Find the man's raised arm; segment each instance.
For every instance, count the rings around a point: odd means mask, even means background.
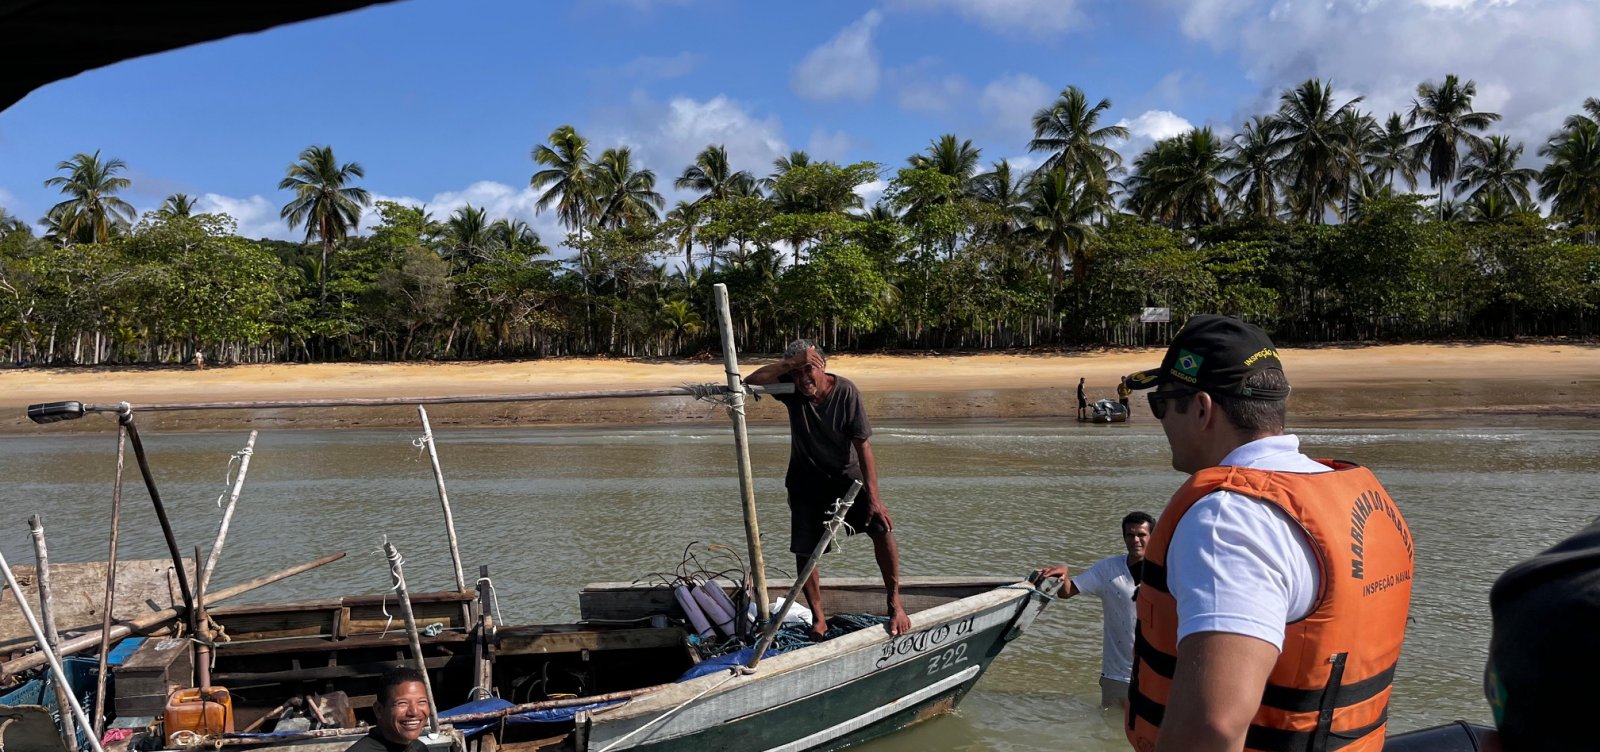
[[[744,378],[743,382],[748,385],[755,386],[768,385],[777,383],[782,376],[790,372],[793,368],[793,364],[787,360],[780,360],[773,363],[759,368]]]

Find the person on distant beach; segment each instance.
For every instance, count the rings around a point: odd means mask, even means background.
[[[203,370],[205,366],[205,358],[202,350],[196,349],[193,360],[196,370]]]
[[[1174,469],[1191,475],[1164,509],[1148,543],[1136,602],[1138,621],[1125,733],[1138,752],[1322,749],[1373,752],[1383,749],[1391,684],[1406,628],[1414,564],[1412,536],[1402,514],[1372,473],[1358,465],[1305,457],[1295,436],[1284,433],[1290,387],[1277,349],[1260,328],[1233,318],[1202,314],[1191,319],[1173,339],[1159,367],[1128,376],[1133,389],[1155,388],[1148,401],[1168,440]]]
[[[803,568],[822,536],[832,503],[843,497],[855,480],[864,483],[845,519],[847,532],[865,531],[872,541],[886,591],[890,633],[898,636],[911,628],[900,597],[898,551],[890,515],[879,492],[877,470],[870,442],[872,431],[859,389],[849,379],[826,372],[826,357],[821,347],[803,338],[788,345],[781,361],[759,368],[744,380],[751,385],[794,383],[795,393],[773,396],[787,407],[791,433],[791,453],[785,480],[791,513],[791,552],[796,555],[797,571]],[[827,630],[818,571],[814,571],[803,587],[812,615],[812,639],[821,639]]]
[[[1128,384],[1128,379],[1124,378],[1119,381],[1117,388],[1118,401],[1122,407],[1127,420],[1131,421],[1131,409],[1130,404],[1131,388]]]
[[[1121,529],[1127,555],[1114,555],[1100,560],[1075,577],[1070,577],[1069,566],[1062,564],[1042,569],[1042,578],[1057,577],[1068,581],[1067,589],[1059,596],[1064,599],[1085,593],[1099,597],[1103,604],[1102,672],[1099,681],[1101,692],[1101,708],[1126,709],[1132,668],[1136,614],[1134,599],[1136,588],[1141,581],[1145,547],[1156,521],[1149,513],[1134,511],[1122,518]]]
[[[1077,387],[1077,393],[1078,411],[1077,418],[1079,422],[1088,421],[1088,405],[1086,397],[1085,384],[1085,379],[1081,377]]]
[[[382,676],[373,708],[377,723],[367,735],[348,748],[346,752],[424,752],[426,746],[418,739],[428,728],[431,711],[423,676],[418,669],[408,666],[392,668]]]

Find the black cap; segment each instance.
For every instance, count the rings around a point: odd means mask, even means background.
[[[1493,585],[1489,596],[1493,624],[1484,686],[1506,751],[1595,749],[1593,727],[1572,721],[1600,706],[1600,685],[1588,680],[1600,672],[1600,641],[1596,641],[1596,625],[1600,623],[1600,519],[1549,549],[1508,569]],[[1563,675],[1578,678],[1571,685],[1557,679]]]
[[[1276,347],[1260,328],[1238,319],[1216,315],[1200,315],[1192,318],[1184,325],[1169,347],[1159,367],[1128,375],[1127,380],[1132,389],[1147,389],[1166,383],[1175,383],[1210,392],[1251,399],[1276,400],[1288,398],[1289,389],[1252,389],[1245,386],[1246,379],[1256,372],[1283,369]]]

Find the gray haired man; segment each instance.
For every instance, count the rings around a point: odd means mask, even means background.
[[[912,626],[900,599],[898,551],[890,515],[879,494],[877,469],[869,440],[872,432],[860,392],[852,381],[826,371],[826,357],[821,347],[803,338],[788,345],[781,361],[756,370],[744,380],[748,384],[794,383],[795,394],[775,396],[787,408],[791,432],[791,453],[786,478],[791,518],[791,552],[796,555],[797,569],[802,567],[822,536],[830,506],[858,479],[865,486],[845,519],[850,531],[865,531],[874,544],[875,555],[885,584],[890,634],[899,636]],[[815,569],[803,588],[812,614],[812,639],[821,639],[827,630],[818,573]]]

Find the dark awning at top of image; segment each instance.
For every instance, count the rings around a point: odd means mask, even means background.
[[[0,0],[0,111],[7,108],[43,85],[123,60],[244,33],[255,32],[290,23],[339,13],[394,0],[290,0],[197,2],[193,0]]]

